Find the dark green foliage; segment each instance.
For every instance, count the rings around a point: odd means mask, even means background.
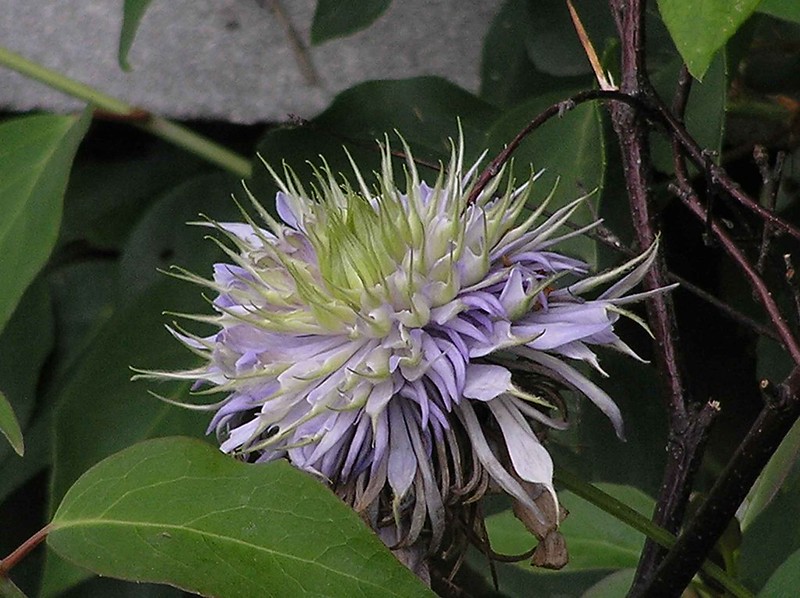
[[[242,219],[231,194],[248,210],[248,198],[239,180],[192,155],[119,124],[90,124],[90,112],[81,116],[17,115],[0,123],[0,544],[2,557],[56,514],[46,559],[33,559],[10,576],[31,596],[175,596],[181,592],[164,586],[89,579],[93,574],[171,585],[210,595],[423,595],[425,591],[354,515],[317,482],[281,463],[252,467],[223,456],[203,437],[210,414],[183,410],[155,398],[199,400],[186,385],[131,382],[132,368],[170,369],[192,365],[192,357],[163,330],[173,317],[162,312],[208,312],[208,305],[196,287],[157,273],[176,264],[207,278],[221,250],[204,236],[219,236],[213,229],[185,225],[209,217],[222,222]],[[399,133],[412,148],[422,177],[429,180],[461,130],[470,162],[487,148],[489,161],[539,112],[597,84],[562,0],[506,0],[486,28],[477,95],[437,77],[366,81],[341,93],[313,120],[228,131],[255,165],[247,186],[269,211],[274,211],[274,184],[255,152],[280,172],[285,163],[307,182],[322,155],[335,173],[350,171],[345,148],[366,174],[378,168],[383,140],[400,150]],[[796,1],[658,0],[647,12],[649,75],[657,93],[670,105],[682,63],[695,75],[685,116],[687,131],[744,189],[766,205],[771,201],[751,157],[754,143],[764,144],[773,162],[776,150],[788,149],[783,179],[776,191],[777,211],[792,223],[800,221],[800,154],[796,148],[800,78],[800,10]],[[624,415],[627,442],[618,441],[604,416],[586,402],[567,398],[572,430],[550,433],[545,441],[558,467],[574,471],[649,517],[661,483],[668,426],[662,382],[653,366],[615,354],[599,355],[608,376],[595,379],[616,400]],[[723,409],[693,489],[700,498],[707,493],[760,408],[759,380],[780,381],[793,366],[780,344],[727,317],[682,288],[673,292],[694,397],[718,400]],[[630,246],[630,211],[618,147],[604,103],[569,106],[527,138],[514,155],[513,174],[518,182],[545,168],[531,198],[537,204],[555,187],[550,211],[585,193],[594,193],[572,222],[581,226],[599,217]],[[455,586],[486,596],[621,596],[630,585],[644,537],[575,495],[562,491],[559,496],[571,514],[561,528],[574,559],[562,573],[533,571],[527,563],[497,565],[497,590],[485,556],[471,550]],[[800,567],[800,433],[796,425],[755,487],[717,555],[727,573],[763,596],[789,595],[796,589]],[[712,244],[704,244],[703,230],[667,189],[675,172],[671,146],[656,118],[651,127],[652,173],[649,190],[659,214],[667,268],[760,322],[765,320],[749,285]],[[318,1],[309,39],[315,45],[362,30],[390,8],[390,0]],[[619,81],[619,39],[606,2],[574,2],[605,70]],[[486,526],[496,552],[523,553],[536,543],[504,504],[491,511]],[[713,209],[755,264],[761,239],[761,223],[746,211],[720,200]],[[784,253],[794,257],[797,248],[781,238],[766,261],[765,276],[796,331],[795,297],[785,279]],[[601,269],[621,263],[625,256],[594,238],[580,237],[565,248]],[[149,0],[124,2],[118,58],[122,69]],[[624,324],[619,334],[648,360],[657,349],[643,330]],[[699,194],[715,197],[714,182],[690,172]],[[698,577],[695,582],[703,595],[722,596],[714,583]],[[0,578],[0,597],[15,590]],[[403,159],[398,155],[396,176],[403,181]]]

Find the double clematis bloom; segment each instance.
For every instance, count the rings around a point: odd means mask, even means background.
[[[615,270],[588,276],[586,264],[553,251],[559,242],[591,229],[563,232],[562,227],[583,200],[578,200],[544,217],[546,201],[531,213],[525,210],[532,181],[516,189],[499,175],[470,202],[478,164],[463,172],[463,143],[459,141],[432,187],[421,181],[406,144],[405,193],[398,189],[387,142],[376,186],[369,186],[354,163],[351,183],[322,166],[309,192],[287,167],[282,178],[270,169],[280,190],[275,199],[278,221],[250,196],[263,223],[210,223],[229,238],[228,262],[216,264],[212,281],[182,271],[177,275],[215,290],[214,316],[189,316],[216,326],[220,331],[204,338],[175,327],[171,333],[204,360],[199,368],[187,371],[149,373],[158,377],[195,380],[195,391],[224,393],[221,402],[200,407],[215,412],[208,431],[215,430],[223,451],[257,463],[287,458],[294,466],[320,477],[363,516],[393,548],[421,545],[431,550],[441,546],[447,530],[487,489],[503,490],[526,516],[553,528],[559,521],[542,508],[542,497],[556,506],[552,462],[536,432],[566,425],[557,412],[558,388],[577,390],[606,414],[622,438],[622,417],[613,400],[572,364],[582,361],[601,371],[593,347],[604,346],[636,356],[615,334],[614,325],[626,306],[652,293],[629,294],[654,260],[655,247]]]

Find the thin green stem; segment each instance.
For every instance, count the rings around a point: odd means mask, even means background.
[[[158,117],[53,70],[31,61],[5,48],[0,45],[0,64],[73,97],[83,100],[104,111],[108,112],[137,127],[178,146],[242,178],[249,177],[251,170],[250,161],[242,156],[183,126],[168,120]]]
[[[0,577],[0,598],[27,598],[26,594],[19,589],[10,579]]]
[[[160,117],[154,116],[148,121],[138,126],[156,136],[169,141],[182,148],[242,178],[248,178],[251,173],[251,165],[249,161],[240,155],[200,135],[181,125]]]
[[[627,525],[638,531],[667,549],[671,548],[676,542],[676,537],[665,529],[652,523],[649,519],[620,501],[591,484],[584,481],[572,473],[559,469],[554,475],[554,481]],[[731,577],[721,568],[707,559],[701,568],[703,572],[737,598],[751,598],[755,595],[739,582]]]

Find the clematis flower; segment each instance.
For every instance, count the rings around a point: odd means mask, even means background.
[[[617,269],[589,276],[586,263],[556,252],[559,243],[595,227],[565,232],[562,227],[584,200],[579,199],[545,217],[546,201],[530,212],[525,210],[534,177],[520,188],[500,175],[471,202],[478,164],[464,172],[462,139],[432,185],[422,181],[406,144],[405,191],[397,188],[388,141],[374,185],[368,185],[355,163],[350,179],[337,177],[326,164],[316,171],[316,183],[307,189],[287,167],[281,177],[267,165],[278,186],[275,218],[249,195],[261,222],[209,223],[227,236],[227,262],[216,264],[212,280],[179,269],[178,276],[214,290],[213,314],[187,317],[215,325],[219,332],[204,338],[174,326],[170,332],[203,360],[200,368],[179,372],[149,372],[152,377],[192,380],[198,393],[223,393],[222,401],[194,407],[214,411],[208,432],[215,431],[222,451],[256,463],[283,459],[325,481],[395,548],[422,545],[431,550],[440,546],[450,523],[489,488],[506,492],[524,513],[548,527],[559,523],[543,506],[542,497],[556,507],[552,461],[537,432],[566,424],[557,412],[561,387],[578,391],[608,416],[619,438],[623,436],[622,416],[611,398],[574,366],[581,361],[602,372],[594,348],[603,346],[636,356],[613,329],[626,306],[653,293],[630,293],[654,260],[655,246]]]

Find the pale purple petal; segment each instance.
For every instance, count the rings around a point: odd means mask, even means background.
[[[463,393],[466,398],[482,401],[490,401],[512,388],[511,379],[511,372],[502,366],[482,364],[470,364],[467,369],[467,374],[466,383]]]
[[[390,443],[387,478],[397,500],[405,496],[411,486],[417,471],[417,458],[415,454],[408,434],[407,425],[401,406],[394,401],[388,407]]]
[[[529,482],[547,485],[552,485],[553,464],[549,455],[536,437],[530,426],[513,406],[502,399],[488,403],[490,409],[501,428],[511,460],[515,470],[521,478]]]

